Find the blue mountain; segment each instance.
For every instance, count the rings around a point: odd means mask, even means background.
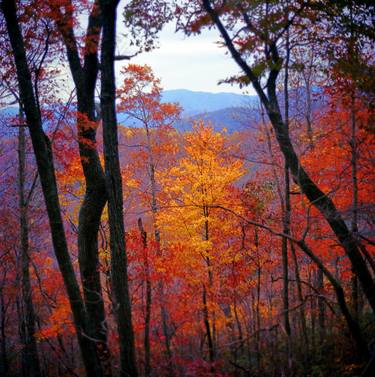
[[[249,122],[253,123],[258,117],[258,100],[256,96],[252,96],[233,93],[215,93],[196,91],[192,91],[183,89],[177,90],[168,90],[163,92],[162,99],[163,102],[176,102],[180,104],[183,109],[182,119],[174,126],[180,130],[190,130],[194,121],[202,119],[206,122],[209,122],[218,130],[225,128],[230,132],[242,129],[244,126],[248,126]],[[118,117],[119,124],[130,126],[139,127],[140,123],[135,119],[131,119],[119,112]],[[18,111],[17,106],[0,109],[0,117],[16,116]]]
[[[255,106],[258,102],[257,96],[252,96],[233,93],[212,93],[208,92],[192,91],[184,89],[179,89],[177,90],[167,90],[163,92],[162,99],[165,102],[178,102],[184,110],[184,114],[190,116],[222,110],[226,108],[245,108]]]

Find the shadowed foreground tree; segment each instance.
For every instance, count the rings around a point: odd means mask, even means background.
[[[103,30],[101,56],[101,111],[103,123],[103,140],[109,215],[111,262],[111,281],[114,298],[114,309],[116,315],[120,346],[120,376],[133,377],[138,376],[135,357],[134,338],[132,323],[127,270],[127,262],[123,210],[123,200],[122,179],[120,167],[118,147],[118,136],[115,98],[116,98],[114,63],[115,59],[116,19],[118,0],[101,0]]]
[[[48,4],[51,10],[51,16],[54,20],[65,46],[67,58],[75,87],[77,98],[77,122],[78,143],[81,163],[85,179],[85,195],[80,208],[78,220],[78,252],[80,272],[86,309],[90,320],[90,335],[98,351],[98,356],[101,362],[103,373],[107,376],[111,376],[110,355],[107,344],[107,331],[105,319],[105,312],[100,277],[98,247],[98,235],[101,218],[106,202],[106,193],[104,172],[100,161],[96,143],[96,135],[98,124],[95,113],[95,91],[99,67],[98,60],[98,51],[101,28],[101,14],[98,0],[92,3],[85,35],[84,55],[81,63],[79,47],[74,28],[75,9],[80,6],[70,1],[63,3],[53,0],[49,0]]]
[[[88,330],[88,319],[68,250],[67,242],[60,207],[50,140],[43,130],[41,116],[37,103],[33,87],[31,75],[28,65],[25,48],[25,42],[21,31],[17,13],[16,2],[12,0],[3,0],[1,4],[1,9],[5,19],[7,32],[11,46],[17,74],[20,98],[25,114],[31,138],[48,215],[54,250],[68,295],[83,361],[88,376],[97,376],[100,371],[95,349],[85,334]]]

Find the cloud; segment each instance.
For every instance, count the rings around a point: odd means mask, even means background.
[[[165,90],[172,89],[187,89],[199,91],[220,92],[234,92],[239,93],[243,92],[236,86],[224,85],[217,85],[218,81],[230,76],[238,73],[239,69],[235,63],[227,53],[226,55],[226,49],[218,45],[219,38],[218,33],[214,30],[205,30],[200,34],[195,36],[187,37],[181,33],[175,33],[172,25],[168,25],[160,34],[159,39],[159,48],[147,53],[143,53],[132,59],[131,62],[137,64],[147,64],[151,66],[157,76],[161,78],[162,84]],[[119,72],[120,67],[128,63],[122,61],[117,67],[117,72]],[[252,90],[248,92],[252,95]]]

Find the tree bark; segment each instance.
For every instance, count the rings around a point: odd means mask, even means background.
[[[100,4],[102,12],[103,29],[101,59],[101,108],[103,123],[104,151],[106,182],[109,212],[112,287],[114,295],[114,309],[116,314],[120,345],[120,362],[121,366],[120,375],[124,377],[134,377],[138,375],[135,359],[134,334],[133,333],[127,271],[127,262],[123,210],[122,179],[119,160],[117,125],[115,101],[115,83],[114,64],[116,29],[116,16],[118,0],[101,0]]]
[[[353,90],[351,101],[351,138],[350,142],[351,152],[351,167],[352,189],[352,208],[351,231],[354,235],[358,235],[358,178],[357,174],[358,168],[358,148],[356,120],[355,99],[355,90]],[[355,317],[358,321],[360,315],[359,296],[358,277],[353,273],[352,280],[352,309]]]
[[[67,242],[60,207],[52,153],[50,141],[44,132],[33,89],[31,76],[27,61],[24,42],[17,17],[16,4],[14,0],[3,0],[0,5],[3,12],[15,62],[21,102],[24,110],[31,137],[34,152],[50,225],[53,247],[69,298],[81,353],[87,376],[98,376],[98,365],[95,355],[95,351],[85,335],[88,329],[87,322],[87,316],[68,250]]]
[[[283,290],[284,322],[285,330],[287,337],[287,366],[290,371],[292,367],[291,330],[289,315],[289,272],[288,249],[288,241],[284,236],[282,239],[282,255],[283,277]],[[283,210],[283,233],[290,234],[291,209],[290,194],[289,166],[286,160],[284,162],[284,203],[280,203]],[[284,108],[285,126],[289,133],[289,92],[288,88],[289,82],[289,63],[290,57],[289,34],[287,30],[286,47],[285,71],[284,84]]]
[[[318,297],[318,314],[319,336],[319,347],[322,352],[322,349],[325,337],[325,305],[324,298],[322,297]],[[324,272],[319,269],[316,274],[316,282],[317,288],[321,294],[322,295],[325,293],[323,292],[324,286],[324,277],[323,273]]]
[[[144,372],[146,377],[149,377],[151,373],[151,359],[150,336],[150,327],[151,311],[152,299],[151,284],[150,275],[148,254],[147,237],[147,232],[144,230],[142,220],[140,217],[138,220],[138,226],[140,233],[143,247],[144,259],[144,265],[146,284],[146,294],[145,317],[144,347],[145,359],[144,361],[145,365]]]
[[[214,370],[213,365],[212,365],[215,359],[214,348],[212,334],[209,319],[209,313],[207,303],[207,292],[205,284],[203,284],[202,298],[203,304],[203,320],[206,332],[207,341],[209,358],[210,364],[211,364],[210,369],[212,373]]]
[[[215,350],[214,327],[214,313],[212,313],[212,329],[210,323],[210,313],[208,308],[207,297],[207,288],[205,283],[203,283],[202,299],[203,301],[203,316],[204,324],[206,331],[207,343],[208,347],[209,359],[211,366],[210,368],[213,373],[214,370],[213,363],[215,359]],[[211,263],[210,258],[208,252],[206,258],[205,256],[205,261],[207,266],[208,282],[209,291],[211,294],[213,287],[213,273],[211,267]],[[203,205],[203,214],[205,218],[204,227],[204,240],[209,242],[209,228],[208,217],[209,215],[207,206]]]
[[[85,304],[90,321],[90,336],[94,342],[102,368],[103,374],[108,377],[112,375],[111,370],[110,354],[107,343],[107,331],[105,319],[105,311],[100,278],[98,244],[98,235],[101,218],[107,199],[104,172],[100,162],[98,151],[96,145],[96,129],[98,120],[95,114],[95,90],[98,73],[98,47],[101,28],[101,14],[98,0],[95,0],[88,19],[88,24],[86,32],[86,46],[83,63],[81,64],[76,38],[74,34],[72,19],[73,15],[71,10],[67,15],[63,16],[57,6],[52,8],[61,15],[56,22],[65,45],[70,69],[76,89],[77,97],[77,108],[78,112],[77,121],[78,139],[80,158],[85,180],[85,195],[79,211],[78,226],[78,253],[80,272],[83,289]]]

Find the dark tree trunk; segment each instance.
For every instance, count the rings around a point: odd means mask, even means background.
[[[282,255],[283,277],[283,290],[284,322],[285,330],[287,337],[287,365],[289,370],[291,370],[292,364],[291,333],[291,329],[289,315],[289,273],[288,250],[288,241],[284,236],[282,239]],[[291,209],[290,196],[290,190],[289,167],[288,163],[285,159],[284,164],[284,203],[280,203],[283,209],[283,233],[290,234]],[[289,61],[290,57],[289,36],[288,32],[286,43],[286,57],[285,66],[284,89],[284,96],[285,126],[289,132],[289,92],[288,88],[289,82]]]
[[[235,297],[233,309],[235,317],[235,319],[237,327],[238,335],[238,341],[240,345],[240,347],[239,348],[241,356],[243,353],[243,344],[244,346],[243,337],[243,333],[241,324],[240,319],[238,314],[237,305],[237,301]]]
[[[352,189],[352,209],[351,230],[355,237],[358,233],[358,173],[357,175],[358,167],[358,148],[356,119],[355,98],[355,91],[354,89],[351,98],[351,138],[350,142],[351,152],[351,167]],[[358,279],[355,273],[352,278],[352,309],[355,317],[358,321],[360,315],[359,296],[360,292],[359,293]]]
[[[102,366],[104,376],[111,376],[110,355],[107,343],[107,332],[104,303],[100,278],[98,243],[98,235],[101,218],[107,199],[104,173],[100,163],[99,156],[97,150],[94,146],[96,142],[96,129],[89,129],[78,121],[79,137],[79,148],[83,170],[85,175],[86,191],[79,213],[78,238],[78,254],[80,271],[86,308],[91,326],[90,331],[92,336],[95,340],[99,358]],[[94,93],[90,93],[86,94],[91,100],[88,109],[80,100],[78,96],[78,109],[81,114],[87,114],[89,121],[95,120],[94,111]]]
[[[127,262],[123,210],[122,179],[119,160],[117,125],[115,101],[115,85],[114,62],[116,31],[116,15],[118,0],[101,0],[100,4],[102,12],[103,29],[101,59],[101,108],[103,123],[104,151],[109,214],[111,261],[111,278],[114,297],[114,308],[116,314],[120,345],[121,376],[134,377],[138,376],[135,359],[134,336],[133,333],[127,271]]]
[[[150,274],[148,253],[147,238],[147,232],[144,230],[142,220],[140,217],[138,220],[138,226],[140,233],[143,247],[144,257],[144,264],[146,283],[146,294],[145,317],[144,348],[145,358],[144,362],[145,364],[144,372],[146,377],[149,377],[151,373],[151,360],[150,337],[150,326],[151,312],[152,298]]]
[[[14,0],[3,0],[1,6],[6,22],[7,31],[13,51],[13,55],[16,67],[21,102],[24,110],[31,137],[35,157],[48,215],[53,245],[55,253],[68,295],[81,352],[87,376],[98,376],[98,365],[95,355],[95,350],[84,334],[88,331],[86,312],[68,250],[58,195],[53,159],[50,141],[44,132],[33,89],[31,76],[27,61],[24,42],[17,17],[16,5]]]
[[[107,331],[105,319],[105,312],[100,277],[98,247],[98,235],[101,218],[107,199],[104,173],[100,161],[96,145],[96,132],[97,120],[95,114],[95,90],[98,73],[98,45],[101,28],[101,18],[99,1],[96,0],[89,15],[86,33],[87,39],[83,65],[80,61],[77,43],[71,21],[73,17],[71,13],[67,16],[63,16],[57,21],[57,25],[63,38],[67,53],[68,60],[77,93],[77,105],[78,109],[77,124],[79,148],[80,157],[85,179],[85,195],[79,212],[78,237],[78,252],[80,272],[85,302],[90,323],[90,337],[94,340],[104,375],[111,376],[111,369],[110,354],[107,343]]]
[[[4,297],[3,288],[1,285],[0,290],[0,340],[1,344],[0,351],[1,349],[0,370],[0,374],[6,376],[8,375],[9,366],[8,359],[7,346],[6,323],[6,315],[8,306],[5,302]],[[4,278],[5,281],[5,275]]]
[[[203,300],[203,319],[206,332],[207,342],[208,348],[209,360],[211,364],[211,371],[213,372],[214,370],[212,365],[215,359],[213,340],[209,318],[209,314],[207,302],[207,294],[206,287],[203,283],[202,302]]]
[[[22,315],[19,320],[23,322],[24,333],[23,340],[23,355],[22,360],[24,364],[24,368],[27,377],[37,377],[41,375],[41,371],[35,335],[35,315],[32,297],[32,293],[29,268],[30,264],[29,257],[29,235],[27,215],[27,205],[25,195],[25,176],[26,160],[25,130],[23,126],[19,127],[18,147],[19,169],[18,173],[19,193],[20,225],[21,257],[21,287],[23,306]]]
[[[259,372],[261,365],[261,361],[260,329],[261,324],[260,305],[261,283],[261,275],[262,271],[260,261],[258,256],[256,270],[256,301],[254,304],[255,311],[254,312],[254,324],[255,338],[256,360],[257,369]],[[259,253],[259,240],[258,231],[255,227],[254,234],[254,244],[257,254]],[[254,300],[255,301],[255,297]]]
[[[215,347],[214,330],[215,326],[214,321],[214,313],[212,313],[212,327],[210,324],[210,313],[208,308],[207,297],[207,288],[205,283],[203,283],[202,300],[203,298],[203,319],[206,332],[207,341],[209,357],[209,360],[211,364],[211,371],[214,371],[213,363],[215,359]],[[205,259],[207,267],[208,281],[209,292],[211,293],[213,286],[213,273],[211,267],[211,263],[208,251]],[[204,227],[204,240],[209,242],[209,228],[208,217],[209,215],[207,206],[203,206],[203,214],[205,218]]]
[[[15,300],[16,311],[18,319],[18,332],[20,343],[24,346],[26,343],[26,333],[24,317],[22,305],[22,300],[21,302],[20,298],[23,294],[21,292]],[[28,372],[27,365],[25,357],[26,357],[25,352],[24,353],[22,349],[19,355],[21,364],[21,368],[22,374],[21,372],[22,377],[28,377]],[[17,286],[20,287],[20,277],[18,273],[17,276]]]
[[[302,330],[302,346],[304,358],[307,367],[309,363],[309,340],[307,330],[306,315],[302,287],[297,256],[294,244],[290,241],[290,247],[294,264],[294,272],[296,281],[298,297],[301,306],[299,311]]]
[[[317,288],[320,293],[320,295],[318,298],[318,321],[319,329],[318,327],[319,341],[319,347],[322,352],[322,349],[325,337],[325,306],[324,297],[322,297],[324,294],[324,276],[323,271],[319,269],[316,273],[316,284]]]

